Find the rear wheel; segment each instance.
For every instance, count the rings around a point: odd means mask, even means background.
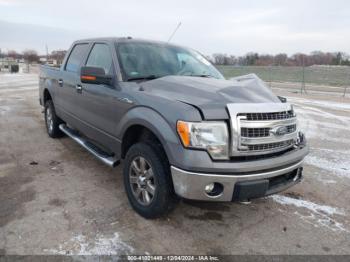
[[[45,117],[45,122],[48,135],[53,138],[61,137],[63,136],[63,132],[59,129],[59,125],[64,122],[56,115],[56,114],[54,106],[52,100],[48,100],[45,104],[45,113],[44,111]]]
[[[162,216],[174,208],[177,201],[173,188],[168,161],[164,156],[159,147],[153,144],[141,142],[132,146],[127,153],[124,165],[124,184],[130,204],[131,204],[135,211],[145,218],[154,218]]]

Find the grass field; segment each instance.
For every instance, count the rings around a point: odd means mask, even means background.
[[[303,76],[303,71],[302,67],[298,67],[262,66],[217,66],[218,69],[223,73],[226,78],[228,78],[251,73],[255,73],[256,74],[265,81],[270,82],[302,82]],[[322,85],[333,86],[350,86],[350,67],[306,67],[304,75],[306,83]]]

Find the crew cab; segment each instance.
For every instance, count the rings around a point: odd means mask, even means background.
[[[123,161],[124,186],[131,206],[142,216],[148,218],[158,217],[173,209],[180,198],[207,201],[247,201],[279,192],[296,184],[302,180],[302,162],[308,151],[306,139],[298,127],[296,115],[292,106],[283,98],[276,96],[256,75],[247,75],[228,80],[200,53],[191,49],[167,43],[128,38],[101,38],[82,40],[73,43],[59,69],[43,66],[40,72],[40,103],[44,108],[45,122],[48,135],[53,138],[68,135],[104,163],[114,168]]]

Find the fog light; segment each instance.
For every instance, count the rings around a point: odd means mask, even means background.
[[[211,183],[205,186],[205,192],[208,193],[212,192],[214,188],[215,184],[214,186],[214,183]]]
[[[215,182],[213,183],[211,183],[205,186],[204,190],[206,194],[210,197],[217,197],[221,195],[223,191],[224,188],[222,184]]]

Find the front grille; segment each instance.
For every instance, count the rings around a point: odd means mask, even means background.
[[[253,152],[271,150],[282,149],[290,146],[293,145],[294,141],[295,140],[291,139],[285,141],[273,143],[260,144],[250,145],[246,145],[242,144],[242,145],[247,147],[248,149],[248,151]]]
[[[291,149],[296,142],[298,137],[297,128],[297,121],[292,106],[287,103],[269,103],[253,104],[238,103],[236,104],[228,104],[227,107],[230,115],[231,121],[232,138],[231,141],[231,156],[236,157],[259,157],[281,152]]]
[[[292,125],[287,126],[287,131],[288,129],[287,133],[292,133],[296,131],[296,124]]]
[[[269,134],[270,128],[241,128],[241,136],[244,137],[265,137],[269,136]]]
[[[288,110],[290,111],[272,112],[254,113],[248,113],[238,114],[241,116],[245,116],[247,121],[256,121],[275,120],[279,120],[288,119],[294,117],[294,114],[292,110]]]
[[[248,128],[242,127],[241,130],[241,136],[244,137],[252,138],[257,137],[266,137],[270,136],[270,128]],[[291,125],[287,126],[287,134],[292,133],[296,131],[296,124]]]

